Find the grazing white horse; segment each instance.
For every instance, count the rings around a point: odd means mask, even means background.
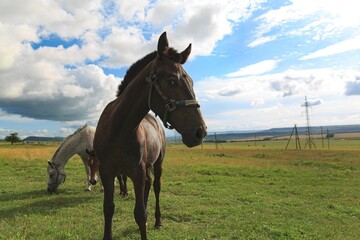
[[[49,176],[47,189],[49,193],[53,193],[57,191],[59,185],[65,181],[66,177],[64,168],[69,159],[74,155],[77,154],[81,157],[85,168],[86,174],[86,183],[85,190],[91,191],[91,184],[89,181],[89,176],[90,170],[87,164],[88,154],[86,153],[86,149],[93,150],[93,142],[95,131],[95,127],[85,125],[77,130],[72,134],[65,138],[59,147],[54,154],[52,158],[48,163],[47,171]]]

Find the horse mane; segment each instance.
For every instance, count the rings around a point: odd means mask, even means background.
[[[155,58],[157,54],[157,51],[153,51],[155,52],[150,53],[141,59],[137,61],[133,64],[131,66],[127,71],[124,77],[124,78],[118,87],[118,88],[116,96],[118,98],[125,89],[130,82],[142,69],[145,66]]]
[[[58,153],[65,145],[69,140],[71,138],[78,133],[87,127],[87,124],[84,125],[84,126],[78,129],[72,134],[68,136],[64,139],[59,147],[56,151],[53,156],[56,156]]]
[[[119,84],[117,92],[116,97],[119,97],[133,78],[141,71],[144,66],[145,66],[153,60],[154,60],[157,55],[157,51],[155,51],[146,55],[146,56],[132,64],[125,74],[124,78],[120,84]],[[165,56],[171,59],[176,62],[181,62],[182,58],[182,57],[176,50],[172,48],[168,48]]]

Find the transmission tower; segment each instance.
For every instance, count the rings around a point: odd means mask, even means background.
[[[295,143],[297,151],[299,148],[301,151],[301,146],[298,132],[296,123],[294,127],[295,128],[293,128],[289,138],[285,149],[287,149],[293,135],[295,132]]]
[[[304,146],[305,150],[308,145],[311,150],[313,146],[316,149],[315,143],[313,141],[311,135],[311,128],[309,112],[309,103],[306,96],[305,97],[305,101],[303,105],[301,105],[305,107],[306,118],[307,126],[307,137],[305,143],[305,148]]]

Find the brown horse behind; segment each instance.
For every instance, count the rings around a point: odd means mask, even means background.
[[[148,181],[148,165],[153,164],[154,172],[162,170],[157,161],[152,163],[147,160],[156,158],[157,151],[147,151],[151,147],[146,139],[146,125],[140,123],[150,109],[161,118],[165,127],[174,128],[181,134],[184,144],[191,148],[200,144],[206,134],[206,126],[199,109],[199,104],[196,100],[193,88],[193,81],[182,67],[190,55],[191,49],[191,43],[181,54],[169,47],[166,32],[159,37],[157,51],[150,53],[129,68],[118,90],[117,98],[106,106],[98,122],[94,140],[94,149],[99,162],[100,175],[104,189],[104,239],[112,239],[112,219],[114,212],[114,179],[117,174],[127,175],[133,181],[136,202],[135,203],[134,216],[140,230],[142,240],[146,240],[146,224],[147,220],[146,209],[147,198],[150,185]],[[160,220],[159,212],[155,217]],[[154,174],[160,176],[161,172]],[[159,220],[154,224],[159,225]]]
[[[86,149],[86,153],[88,154],[88,158],[87,159],[86,164],[89,168],[89,177],[88,181],[93,185],[96,185],[97,183],[99,172],[99,162],[97,158],[96,157],[94,150],[90,150]],[[119,184],[119,188],[120,190],[119,195],[122,197],[126,197],[128,196],[127,183],[127,176],[119,174],[117,177]]]

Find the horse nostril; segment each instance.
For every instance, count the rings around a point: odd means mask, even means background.
[[[92,185],[96,185],[97,181],[95,180],[90,180],[90,182]]]
[[[196,137],[199,139],[203,139],[206,135],[207,134],[206,129],[205,131],[201,125],[196,132]]]

